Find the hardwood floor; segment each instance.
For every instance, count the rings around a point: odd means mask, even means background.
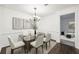
[[[48,53],[51,54],[79,54],[79,50],[73,47],[63,44],[58,43],[57,45],[56,43],[56,46],[52,48],[52,50]]]
[[[51,49],[48,54],[79,54],[79,50],[73,47],[63,44],[57,43],[59,44],[54,45],[54,44],[53,40],[51,43],[51,47],[53,45],[55,46],[52,48]],[[3,47],[2,52],[1,54],[5,54],[6,52],[5,47],[4,49]],[[33,48],[31,52],[32,53],[28,53],[31,54],[35,54],[33,53],[32,52],[34,52],[34,50]],[[21,51],[20,49],[16,51],[19,55],[19,50],[20,51]],[[41,49],[39,47],[39,52],[41,52]],[[46,49],[46,47],[44,50],[45,53]],[[25,54],[23,52],[21,53],[20,54]],[[48,47],[49,49],[49,46]],[[9,50],[10,50],[10,49],[9,48]],[[15,52],[15,54],[16,54],[16,53]],[[43,52],[43,54],[44,54],[44,53]]]
[[[49,43],[48,41],[47,48],[46,50],[46,46],[47,45],[43,44],[43,53],[42,52],[42,48],[40,46],[38,49],[38,54],[44,54],[48,54],[48,53],[57,43],[53,40],[51,40],[50,45],[49,47]],[[11,54],[11,47],[4,47],[3,49],[2,47],[1,54]],[[21,48],[14,50],[14,54],[25,54],[24,52],[25,51]],[[30,52],[29,50],[28,53],[25,53],[28,54],[36,54],[36,52],[35,48],[31,48]],[[26,46],[26,50],[27,52],[27,48]]]

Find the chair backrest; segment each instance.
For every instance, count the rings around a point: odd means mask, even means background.
[[[48,33],[46,35],[46,41],[49,41],[51,39],[51,35],[52,34]]]
[[[38,32],[36,35],[36,36],[43,35],[45,34],[41,32]]]
[[[14,47],[15,42],[11,36],[8,36],[8,40],[11,47],[11,48]]]
[[[26,41],[30,40],[30,35],[28,35],[24,37],[25,42]]]
[[[39,35],[36,39],[36,45],[39,46],[43,44],[43,41],[44,35],[40,34],[42,35]]]
[[[0,54],[1,52],[1,47],[0,49]]]
[[[18,36],[18,41],[23,41],[24,37],[21,33],[19,36],[18,34],[19,38]]]
[[[13,34],[11,34],[7,37],[9,37],[15,42],[17,42],[19,39],[19,34],[15,33]]]

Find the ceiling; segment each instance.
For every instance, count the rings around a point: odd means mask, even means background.
[[[34,13],[34,9],[32,9],[36,7],[37,9],[37,15],[40,16],[44,16],[49,15],[57,11],[58,11],[68,8],[76,6],[76,4],[47,4],[49,5],[41,4],[4,4],[0,5],[1,6],[15,10],[16,10],[26,13],[33,15]]]

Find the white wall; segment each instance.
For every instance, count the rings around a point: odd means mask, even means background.
[[[1,11],[2,13],[1,17],[4,17],[2,19],[0,18],[1,19],[0,22],[3,24],[1,25],[2,29],[1,27],[2,31],[1,30],[0,34],[3,33],[7,33],[16,31],[17,30],[13,30],[12,27],[12,17],[17,17],[27,19],[31,16],[25,13],[22,13],[18,11],[10,10],[12,9],[3,8],[1,9],[0,10],[3,10]],[[19,31],[21,31],[20,29]]]
[[[72,8],[64,9],[65,10],[55,12],[55,13],[48,16],[42,18],[39,25],[39,31],[44,32],[50,32],[52,35],[52,39],[57,40],[55,41],[60,42],[60,16],[63,15],[71,13],[76,12],[76,10],[73,6]]]
[[[27,19],[31,16],[29,15],[28,14],[17,11],[6,8],[2,7],[0,7],[0,47],[4,47],[4,46],[8,45],[8,41],[7,36],[13,33],[18,33],[24,31],[22,32],[33,31],[28,29],[26,30],[27,29],[23,30],[13,30],[12,27],[12,17],[17,17]]]
[[[75,32],[75,37],[76,35],[75,43],[75,47],[79,49],[79,9],[78,7],[75,15],[75,29],[76,27]]]
[[[76,7],[70,7],[72,8],[65,9],[61,11],[58,11],[53,14],[42,18],[40,22],[39,29],[39,31],[44,32],[50,32],[52,35],[52,39],[57,40],[55,41],[60,42],[60,16],[63,15],[71,13],[75,13],[75,39],[74,40],[75,44],[75,48],[79,49],[79,6],[74,6]]]
[[[2,25],[3,18],[2,14],[3,16],[2,9],[0,6],[0,35],[2,32],[2,28],[3,26]]]
[[[52,34],[52,39],[54,39],[58,42],[59,42],[58,38],[59,40],[59,36],[60,32],[59,34],[60,29],[59,31],[60,26],[59,25],[60,21],[58,20],[59,18],[60,17],[55,14],[53,14],[46,17],[43,17],[40,22],[39,25],[39,31],[42,32],[47,33],[48,32]]]

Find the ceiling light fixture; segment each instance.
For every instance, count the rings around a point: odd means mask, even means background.
[[[34,34],[36,39],[36,34],[37,26],[37,22],[39,22],[40,18],[39,16],[38,18],[36,11],[37,13],[37,8],[35,6],[34,11],[34,16],[33,17],[29,19],[33,29],[34,29]]]

